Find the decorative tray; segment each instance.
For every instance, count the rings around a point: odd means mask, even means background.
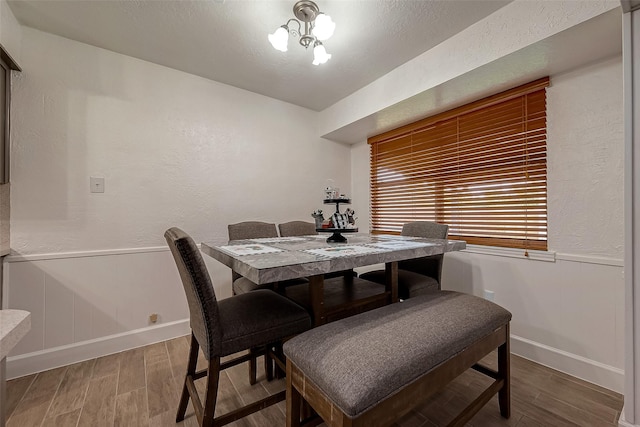
[[[328,244],[329,243],[346,243],[347,239],[340,233],[351,233],[358,232],[358,228],[346,228],[342,229],[334,228],[316,228],[316,232],[329,232],[334,233],[326,240]]]

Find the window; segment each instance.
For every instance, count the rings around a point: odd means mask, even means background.
[[[547,250],[546,157],[546,88],[549,84],[548,77],[533,82],[370,138],[371,152],[371,224],[373,233],[399,233],[405,222],[424,220],[449,224],[449,238],[464,240],[471,244],[543,250]]]

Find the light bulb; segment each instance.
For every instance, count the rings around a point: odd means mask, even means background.
[[[289,31],[285,26],[281,26],[272,34],[267,35],[269,41],[275,49],[283,52],[287,52],[287,47],[289,35]]]
[[[317,42],[316,43],[314,47],[314,58],[313,65],[317,65],[326,63],[331,57],[331,54],[327,54],[325,48],[321,43]]]
[[[314,23],[314,27],[312,31],[313,35],[319,40],[323,41],[329,39],[333,35],[335,28],[336,24],[333,22],[331,17],[321,12],[316,18]]]

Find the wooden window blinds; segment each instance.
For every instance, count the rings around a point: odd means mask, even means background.
[[[449,224],[449,238],[464,240],[471,244],[547,250],[546,158],[546,88],[549,84],[548,77],[530,83],[370,138],[371,153],[371,224],[373,233],[399,233],[404,223],[422,220]]]

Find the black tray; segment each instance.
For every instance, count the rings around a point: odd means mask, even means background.
[[[316,232],[329,232],[334,233],[326,240],[328,244],[329,243],[346,243],[347,239],[340,233],[353,233],[358,232],[358,228],[346,228],[342,229],[334,228],[316,228]]]
[[[324,204],[331,204],[336,203],[349,204],[351,203],[351,199],[347,198],[338,198],[334,199],[325,199],[323,200]]]

